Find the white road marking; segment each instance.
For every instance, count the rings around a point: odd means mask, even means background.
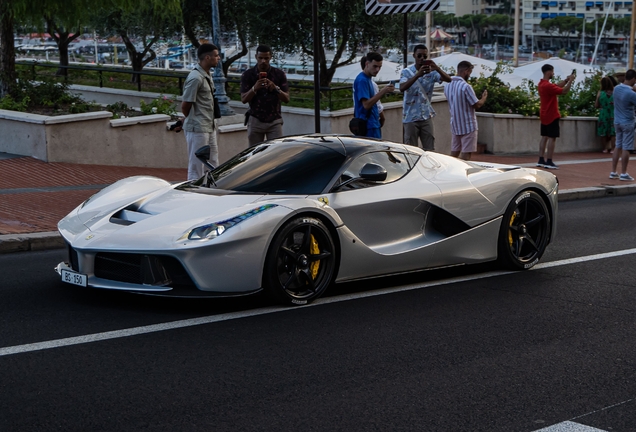
[[[0,357],[10,355],[95,342],[188,327],[250,317],[295,310],[299,308],[285,307],[267,307],[246,311],[236,312],[137,327],[47,341],[0,348]],[[513,271],[495,271],[481,274],[458,277],[426,283],[414,284],[325,298],[320,299],[304,307],[310,307],[395,293],[488,278],[517,273]],[[636,248],[625,250],[592,255],[538,264],[531,270],[537,270],[632,254],[636,254]]]
[[[592,427],[569,421],[564,422],[560,423],[544,428],[534,431],[535,432],[607,432],[607,431],[600,429]]]

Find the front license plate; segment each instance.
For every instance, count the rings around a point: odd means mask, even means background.
[[[69,270],[62,269],[61,274],[62,281],[67,283],[76,285],[84,287],[87,287],[87,275],[82,274],[69,271]]]

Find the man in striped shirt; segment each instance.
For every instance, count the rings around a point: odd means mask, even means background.
[[[484,90],[480,99],[478,99],[473,89],[467,82],[473,70],[473,65],[467,61],[461,61],[457,67],[457,74],[451,78],[451,82],[444,87],[444,92],[449,104],[451,120],[451,132],[452,136],[451,149],[451,156],[458,157],[464,160],[470,160],[472,152],[475,152],[477,148],[478,128],[475,111],[485,103],[488,95],[487,90]]]

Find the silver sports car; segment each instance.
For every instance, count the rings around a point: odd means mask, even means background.
[[[140,176],[124,179],[96,193],[59,222],[58,229],[68,245],[69,259],[55,268],[64,282],[83,286],[169,296],[240,296],[264,290],[285,304],[304,304],[319,297],[332,283],[451,266],[498,260],[505,267],[522,270],[536,265],[556,232],[558,182],[555,176],[547,172],[513,166],[464,161],[403,144],[348,136],[318,135],[284,137],[249,148],[197,180],[174,185],[154,177]]]

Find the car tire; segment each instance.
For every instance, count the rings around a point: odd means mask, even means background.
[[[303,216],[292,220],[285,224],[276,235],[269,248],[265,263],[264,276],[264,290],[277,301],[287,305],[304,305],[316,299],[322,295],[335,278],[337,252],[331,233],[325,224],[318,218]]]
[[[498,259],[501,265],[507,268],[515,270],[526,270],[532,268],[541,258],[550,240],[551,228],[550,214],[544,201],[538,193],[526,189],[514,197],[504,214],[498,240]]]

